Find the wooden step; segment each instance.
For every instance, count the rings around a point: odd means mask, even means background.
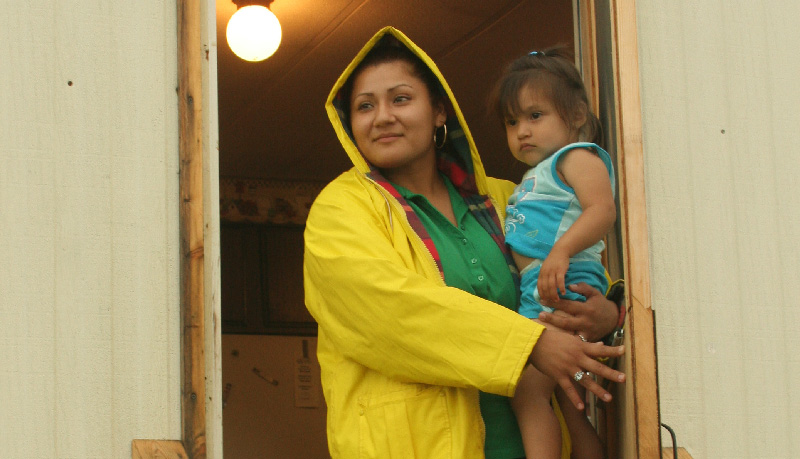
[[[692,459],[692,456],[687,452],[685,448],[679,446],[678,451],[677,459]],[[674,459],[673,448],[662,448],[662,459]]]

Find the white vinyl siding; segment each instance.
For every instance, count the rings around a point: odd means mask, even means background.
[[[139,0],[135,1],[85,2],[11,1],[0,7],[0,278],[0,456],[6,458],[129,458],[133,438],[181,439],[179,295],[177,54],[176,7],[174,2]]]
[[[637,6],[645,166],[651,254],[653,305],[655,310],[661,421],[675,429],[678,441],[695,458],[800,458],[800,333],[800,310],[797,299],[800,288],[800,135],[800,25],[800,2],[792,0],[768,1],[681,0],[671,1],[639,0]],[[672,446],[665,430],[664,446]]]

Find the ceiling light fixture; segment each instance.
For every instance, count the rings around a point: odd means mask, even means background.
[[[277,18],[268,8],[272,0],[232,0],[238,9],[231,17],[227,25],[226,34],[228,43],[232,51],[240,58],[247,61],[256,62],[264,60],[271,56],[279,47],[282,35],[281,26]]]

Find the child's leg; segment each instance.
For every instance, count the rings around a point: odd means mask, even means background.
[[[586,416],[584,411],[577,409],[566,395],[560,388],[556,388],[556,398],[565,420],[570,435],[572,447],[571,459],[602,459],[604,456],[602,445],[596,431]],[[578,388],[582,398],[585,397],[585,390]]]
[[[561,454],[561,427],[550,404],[555,382],[529,364],[523,372],[511,403],[517,418],[520,429],[527,458],[559,459]]]

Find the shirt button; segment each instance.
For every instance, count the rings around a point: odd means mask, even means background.
[[[462,240],[462,244],[466,245],[468,242],[469,241],[465,238],[463,239]]]
[[[477,258],[473,258],[470,260],[472,264],[476,264],[478,261],[478,259]]]
[[[479,275],[477,278],[478,280],[482,282],[484,280],[484,276],[483,275]]]
[[[460,226],[461,230],[465,230],[465,228],[466,230],[465,225],[462,225]]]

